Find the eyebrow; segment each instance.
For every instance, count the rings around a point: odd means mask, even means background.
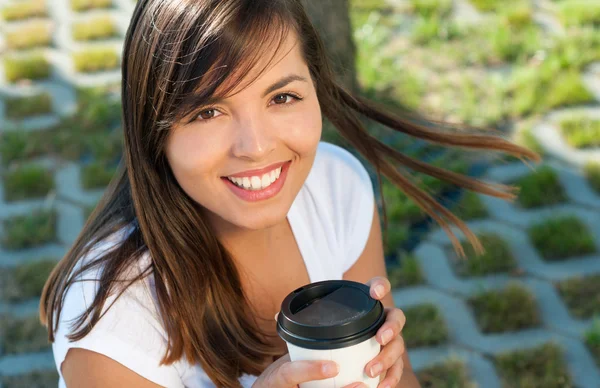
[[[262,96],[263,98],[265,97],[272,92],[281,88],[282,88],[292,82],[297,81],[308,82],[308,80],[304,77],[295,74],[291,74],[282,78],[270,86],[263,92]]]

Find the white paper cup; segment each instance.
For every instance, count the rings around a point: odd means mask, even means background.
[[[369,287],[361,283],[340,280],[313,283],[292,292],[284,300],[278,317],[277,332],[286,342],[291,361],[304,360],[333,360],[340,366],[340,372],[336,377],[324,380],[318,380],[301,384],[299,388],[339,388],[351,383],[362,382],[373,388],[377,388],[380,378],[371,378],[365,372],[366,365],[379,354],[381,347],[374,336],[385,320],[385,312],[382,303],[370,297]]]

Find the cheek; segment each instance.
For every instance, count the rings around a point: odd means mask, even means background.
[[[209,173],[214,166],[215,161],[219,159],[219,147],[209,147],[207,142],[192,133],[184,133],[174,135],[167,145],[167,156],[172,169],[182,186],[186,186],[188,182],[185,181],[192,179],[197,179]]]
[[[311,105],[309,110],[298,114],[293,119],[288,122],[289,124],[281,128],[282,137],[291,149],[293,149],[300,154],[312,153],[320,140],[322,128],[322,118],[318,103]]]

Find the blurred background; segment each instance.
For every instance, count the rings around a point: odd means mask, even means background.
[[[445,148],[410,138],[365,120],[368,130],[386,143],[411,156],[448,169],[490,181],[520,185],[519,199],[512,203],[464,191],[434,178],[414,176],[419,185],[467,222],[488,251],[477,257],[466,243],[467,261],[457,258],[447,235],[399,190],[385,181],[376,198],[385,198],[388,220],[385,242],[387,270],[394,287],[394,299],[408,317],[404,335],[414,367],[423,387],[600,387],[600,4],[599,0],[303,0],[324,40],[341,82],[352,91],[373,100],[400,114],[408,111],[455,126],[457,131],[473,127],[508,138],[543,155],[543,162],[535,166],[506,155]],[[122,129],[120,103],[120,61],[123,37],[136,1],[131,0],[0,0],[0,387],[57,387],[57,376],[45,329],[38,322],[37,311],[41,289],[53,265],[65,254],[110,181],[122,154]],[[323,140],[347,146],[325,119]]]

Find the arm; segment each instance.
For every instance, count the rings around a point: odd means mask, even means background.
[[[362,254],[353,266],[343,274],[343,279],[366,283],[373,278],[379,276],[387,278],[387,274],[385,265],[379,216],[377,207],[375,204],[373,220],[367,243]],[[402,355],[404,366],[401,380],[397,388],[420,388],[420,385],[412,369],[407,350]],[[395,307],[391,293],[389,293],[381,300],[384,307]]]
[[[119,363],[106,356],[96,352],[81,348],[72,348],[68,352],[66,357],[61,366],[61,372],[68,388],[76,388],[83,387],[87,388],[106,387],[115,387],[119,386],[135,388],[160,388],[161,386],[153,383]]]

